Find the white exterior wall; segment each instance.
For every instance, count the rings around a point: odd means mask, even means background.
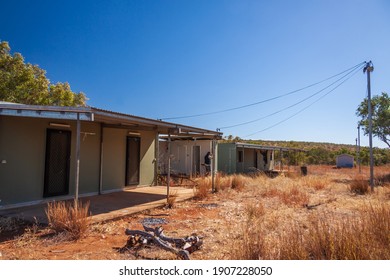
[[[177,140],[171,142],[171,172],[174,174],[184,174],[190,176],[195,176],[194,171],[193,161],[194,157],[193,148],[195,146],[200,146],[200,163],[204,165],[204,158],[207,152],[211,152],[212,148],[212,140]],[[159,169],[160,173],[164,174],[168,173],[168,141],[159,141]],[[202,176],[204,174],[205,170],[201,165],[200,171]]]

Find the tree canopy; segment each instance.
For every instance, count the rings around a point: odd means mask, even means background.
[[[42,69],[37,65],[33,65],[25,62],[23,56],[19,53],[10,54],[11,49],[7,41],[0,41],[0,101],[26,104],[33,105],[75,106],[86,106],[86,96],[83,92],[76,93],[71,90],[70,86],[67,82],[63,83],[59,82],[52,85],[46,76],[46,71]]]
[[[383,94],[375,96],[371,98],[372,118],[372,134],[388,145],[390,148],[390,98],[387,93],[383,92],[381,93]],[[361,103],[357,109],[356,113],[362,120],[358,123],[363,126],[364,133],[367,134],[369,133],[368,110],[368,98],[365,98]]]

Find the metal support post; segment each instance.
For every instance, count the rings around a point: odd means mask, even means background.
[[[374,68],[371,61],[367,63],[366,64],[363,71],[367,73],[367,80],[368,100],[368,112],[369,132],[369,138],[370,158],[370,183],[371,191],[375,190],[374,189],[374,161],[373,157],[372,136],[372,114],[371,93],[370,74],[374,69]]]

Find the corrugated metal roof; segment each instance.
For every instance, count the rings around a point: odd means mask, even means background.
[[[238,143],[235,143],[236,147],[241,148],[247,148],[265,150],[272,150],[291,151],[300,151],[305,152],[305,150],[296,148],[283,147],[277,146],[267,146],[255,144],[245,143],[236,142]]]
[[[180,124],[161,121],[112,111],[93,107],[76,107],[54,106],[50,106],[28,105],[4,102],[0,102],[0,115],[26,117],[47,118],[73,120],[77,120],[77,114],[82,121],[92,121],[99,122],[110,125],[123,126],[133,126],[142,130],[142,128],[147,128],[152,129],[164,134],[183,135],[194,137],[201,135],[212,136],[218,138],[222,136],[221,132],[214,131]]]
[[[128,124],[132,125],[137,124],[151,126],[158,130],[161,133],[167,134],[170,133],[174,135],[184,135],[188,136],[209,135],[217,137],[221,137],[222,133],[220,132],[204,129],[185,125],[181,124],[173,123],[142,117],[121,113],[103,109],[93,107],[91,108],[95,116],[96,121],[104,121],[114,123],[121,125],[123,121],[124,125]]]
[[[22,104],[2,102],[0,105],[0,115],[12,116],[27,117],[44,118],[61,119],[72,120],[76,120],[79,115],[80,120],[89,121],[93,121],[93,116],[90,108],[86,107],[73,107],[51,106],[28,105]]]

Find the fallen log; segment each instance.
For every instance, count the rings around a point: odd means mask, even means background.
[[[143,224],[145,231],[139,230],[134,230],[126,229],[124,234],[129,235],[128,241],[125,247],[130,247],[141,246],[150,244],[154,244],[160,247],[165,250],[169,251],[176,254],[182,259],[189,260],[190,258],[189,254],[199,249],[203,243],[202,239],[197,236],[190,236],[183,238],[173,238],[165,236],[162,227],[151,228]]]

